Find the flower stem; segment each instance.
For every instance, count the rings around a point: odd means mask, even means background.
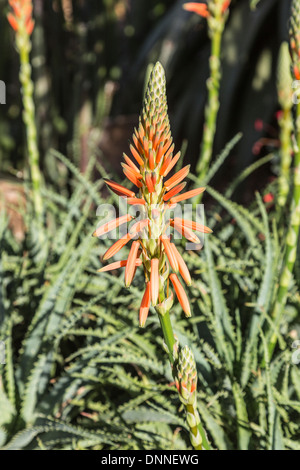
[[[291,138],[292,124],[291,109],[284,109],[281,119],[279,120],[280,130],[281,150],[280,171],[280,175],[278,180],[279,188],[278,203],[281,208],[285,206],[289,192],[290,187],[289,183],[290,179],[291,153]]]
[[[187,415],[187,423],[190,430],[191,442],[195,450],[211,450],[210,446],[207,439],[206,434],[202,426],[197,409],[194,405],[186,404],[185,407]],[[170,363],[174,373],[175,356],[174,351],[174,346],[176,345],[176,341],[173,330],[170,318],[170,313],[168,310],[164,315],[158,314],[159,317],[164,339],[166,346],[167,346]],[[200,433],[201,439],[201,443],[194,443],[195,439]]]
[[[288,291],[292,275],[297,253],[297,244],[299,235],[300,221],[300,99],[297,106],[296,127],[296,136],[297,146],[294,159],[294,178],[293,197],[290,221],[286,239],[286,249],[284,257],[283,267],[280,279],[276,302],[272,315],[274,320],[275,330],[272,335],[269,344],[269,354],[271,358],[276,345],[278,336],[277,331],[280,325],[287,299]]]
[[[280,171],[278,181],[278,203],[281,209],[281,214],[286,205],[287,199],[290,192],[290,184],[291,174],[290,170],[291,166],[293,149],[292,146],[293,119],[292,115],[293,101],[293,85],[291,71],[291,59],[289,50],[289,46],[287,42],[283,42],[280,49],[279,54],[277,78],[278,100],[280,104],[282,111],[279,116],[278,122],[280,127],[281,156],[280,161]]]
[[[207,440],[206,434],[202,426],[201,422],[194,426],[190,425],[190,432],[194,435],[192,436],[196,436],[199,431],[202,440],[201,444],[197,446],[195,446],[195,450],[203,450],[203,449],[207,450],[211,450],[210,446]],[[196,409],[191,405],[187,405],[186,408],[186,412],[195,417],[196,417],[198,413]]]
[[[173,349],[176,342],[175,339],[171,322],[170,318],[170,314],[171,313],[167,312],[163,315],[158,315],[159,317],[161,326],[163,333],[165,343],[168,349],[169,359],[172,366],[174,362],[173,352]]]
[[[208,96],[208,101],[205,110],[205,122],[203,132],[203,139],[199,162],[196,169],[198,177],[200,181],[204,178],[211,159],[216,128],[216,122],[220,104],[219,101],[219,92],[221,76],[220,58],[222,34],[224,29],[224,18],[221,14],[220,18],[216,19],[210,24],[212,19],[208,21],[211,39],[211,56],[209,60],[210,68],[210,76],[207,82]]]
[[[28,152],[28,157],[31,181],[32,185],[32,190],[34,210],[40,226],[42,225],[43,215],[43,203],[41,195],[42,178],[39,166],[39,153],[37,141],[37,131],[35,119],[35,107],[33,95],[34,86],[31,77],[31,68],[29,55],[31,50],[31,40],[25,29],[21,28],[16,35],[16,41],[17,47],[20,57],[20,80],[22,89],[23,107],[24,105],[23,119],[26,129]]]

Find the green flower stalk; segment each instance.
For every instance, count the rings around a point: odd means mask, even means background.
[[[124,161],[122,165],[124,174],[135,187],[138,193],[110,180],[105,180],[108,187],[118,195],[126,199],[127,203],[137,209],[139,219],[128,213],[101,226],[94,232],[94,236],[101,236],[120,226],[132,222],[128,231],[107,250],[102,259],[106,261],[117,253],[128,243],[132,242],[127,260],[116,261],[100,269],[100,272],[125,267],[125,286],[129,288],[134,278],[136,270],[139,266],[143,267],[145,278],[145,289],[140,308],[139,321],[141,327],[145,326],[151,305],[153,306],[159,318],[165,343],[175,380],[178,386],[179,396],[186,401],[187,421],[190,431],[192,445],[196,448],[209,448],[197,411],[196,400],[196,367],[190,352],[185,348],[181,351],[174,335],[170,314],[174,302],[173,288],[184,313],[187,318],[191,316],[191,310],[187,293],[180,279],[180,276],[186,285],[191,285],[191,277],[187,266],[167,231],[172,229],[191,242],[200,244],[200,240],[194,232],[211,233],[210,229],[197,222],[176,217],[170,218],[169,211],[174,209],[179,202],[191,199],[204,191],[204,187],[182,192],[186,184],[184,180],[189,172],[189,164],[174,174],[170,175],[180,156],[180,151],[175,156],[167,109],[165,75],[162,65],[158,62],[154,67],[149,79],[138,127],[133,134],[133,144],[129,147],[134,161],[127,155],[123,153]],[[193,393],[193,400],[188,399],[187,393]]]
[[[282,273],[280,279],[276,303],[272,315],[275,325],[275,330],[271,338],[269,345],[270,358],[277,343],[277,330],[279,327],[286,303],[288,291],[296,259],[297,251],[297,244],[299,235],[300,219],[300,96],[297,97],[296,111],[295,132],[296,147],[294,157],[293,197],[291,211],[290,222],[286,239],[286,248],[284,257]],[[292,61],[293,79],[300,80],[299,70],[300,72],[300,6],[298,0],[293,0],[292,7],[292,12],[290,34],[290,46]]]
[[[184,9],[194,12],[207,19],[208,27],[208,33],[211,40],[211,55],[209,60],[210,68],[210,76],[207,82],[208,95],[208,99],[205,111],[205,122],[203,132],[203,138],[199,161],[196,169],[198,177],[200,181],[205,177],[212,156],[213,146],[216,128],[217,117],[220,105],[219,100],[219,92],[221,77],[221,61],[220,61],[222,37],[228,15],[228,9],[232,0],[208,0],[207,4],[203,3],[187,3],[183,5]]]
[[[292,113],[293,103],[292,99],[293,95],[291,69],[291,61],[287,42],[283,42],[281,46],[279,57],[278,72],[277,82],[279,103],[280,103],[282,111],[279,118],[280,134],[281,149],[280,168],[280,172],[278,180],[278,203],[281,208],[284,208],[290,191],[290,172],[292,152],[293,152],[291,136],[292,136],[293,126]]]
[[[13,12],[9,13],[7,17],[10,24],[14,30],[16,35],[16,47],[20,57],[20,74],[19,74],[22,90],[23,104],[24,108],[23,115],[23,119],[26,129],[28,152],[30,175],[32,186],[33,201],[35,213],[40,224],[42,224],[43,212],[43,203],[41,195],[41,189],[42,179],[39,164],[39,153],[37,141],[37,131],[35,119],[35,107],[33,95],[34,88],[31,76],[30,54],[32,46],[30,37],[34,28],[34,21],[32,17],[32,12],[33,8],[31,0],[10,0],[9,3],[12,8]]]

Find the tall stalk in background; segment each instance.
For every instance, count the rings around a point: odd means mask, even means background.
[[[37,140],[37,131],[35,119],[35,107],[33,94],[34,86],[31,77],[31,73],[30,54],[32,46],[30,38],[34,28],[34,21],[32,15],[33,8],[31,0],[8,0],[12,10],[7,16],[9,22],[16,34],[16,47],[20,57],[20,72],[19,76],[21,84],[24,110],[23,113],[23,119],[26,129],[29,167],[32,187],[32,192],[34,209],[39,225],[42,226],[43,214],[43,203],[41,195],[41,190],[42,178],[39,166],[39,153]]]
[[[133,280],[137,267],[142,266],[145,274],[145,290],[141,304],[139,317],[140,327],[145,326],[151,304],[157,312],[179,397],[185,408],[192,446],[198,450],[210,448],[198,414],[196,393],[197,385],[197,371],[193,354],[188,346],[181,347],[174,334],[170,314],[173,303],[173,294],[170,287],[172,285],[186,317],[192,316],[187,294],[180,280],[179,274],[187,285],[191,285],[191,278],[187,265],[167,233],[170,226],[179,234],[194,243],[200,243],[199,237],[193,232],[211,233],[210,229],[199,223],[177,217],[170,218],[169,211],[175,208],[178,202],[188,200],[203,192],[205,188],[199,188],[183,193],[184,181],[189,172],[189,164],[170,177],[169,174],[180,158],[180,152],[173,156],[174,146],[172,140],[168,115],[164,69],[158,62],[153,69],[149,80],[138,128],[133,135],[133,144],[130,148],[134,161],[124,153],[123,171],[127,179],[138,189],[138,194],[111,180],[105,180],[108,187],[120,196],[126,198],[128,204],[134,206],[139,215],[139,220],[128,213],[101,226],[94,232],[94,236],[101,236],[124,224],[134,222],[127,232],[108,249],[102,259],[107,260],[114,256],[120,249],[133,240],[127,260],[117,261],[99,270],[104,272],[125,266],[125,286],[129,287]]]
[[[271,357],[274,350],[277,340],[278,335],[277,331],[279,327],[286,303],[289,285],[291,281],[297,253],[297,246],[299,234],[300,220],[300,98],[299,94],[300,66],[300,5],[298,0],[293,0],[292,5],[292,9],[290,33],[290,46],[292,62],[292,73],[298,92],[294,94],[296,107],[295,128],[295,141],[296,141],[294,157],[293,195],[290,219],[286,240],[286,247],[283,264],[275,306],[272,315],[275,325],[275,330],[272,335],[269,345],[269,352]]]
[[[231,0],[208,0],[207,4],[190,2],[183,5],[184,9],[194,12],[207,19],[208,27],[208,33],[211,40],[211,53],[209,61],[210,67],[210,76],[207,81],[208,97],[207,104],[205,110],[205,122],[203,132],[203,138],[199,161],[196,169],[198,177],[200,181],[205,177],[212,156],[213,146],[216,128],[217,117],[220,105],[219,100],[219,92],[221,77],[221,60],[220,62],[222,36],[228,15],[228,10]]]
[[[292,97],[293,95],[291,70],[291,61],[287,42],[283,42],[281,46],[279,57],[277,86],[279,102],[282,110],[279,116],[281,150],[280,155],[280,171],[278,181],[278,203],[281,208],[285,207],[290,190],[290,172],[292,157],[292,140],[291,140],[293,128],[292,112],[293,104]]]

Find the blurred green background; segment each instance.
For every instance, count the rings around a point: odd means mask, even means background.
[[[107,171],[120,171],[119,162],[123,151],[127,152],[129,139],[141,108],[145,76],[149,64],[160,60],[166,71],[169,109],[173,135],[178,148],[186,140],[188,144],[184,158],[196,167],[202,135],[210,46],[205,20],[182,9],[183,0],[101,0],[34,0],[34,13],[36,25],[33,36],[32,62],[42,170],[47,180],[57,183],[58,176],[47,156],[50,148],[55,148],[64,154],[84,172],[91,155],[96,155]],[[219,113],[214,155],[220,152],[227,142],[239,131],[243,131],[243,138],[235,149],[231,158],[216,179],[221,185],[227,182],[227,173],[239,172],[266,151],[275,149],[278,144],[276,112],[278,108],[276,85],[276,69],[280,43],[287,38],[290,0],[261,0],[254,12],[250,9],[249,0],[233,0],[223,41],[222,56],[223,76],[220,95],[221,107]],[[24,132],[21,116],[22,109],[18,74],[19,59],[14,48],[14,35],[7,21],[8,1],[0,0],[0,39],[1,43],[0,78],[7,84],[7,104],[0,106],[0,172],[2,179],[17,173],[24,168]],[[264,145],[253,147],[262,137],[267,137]],[[264,170],[263,179],[268,178],[270,172]],[[248,188],[252,189],[250,180]]]

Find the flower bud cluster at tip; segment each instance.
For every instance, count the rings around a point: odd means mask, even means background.
[[[203,449],[203,440],[199,430],[200,418],[197,408],[197,373],[196,364],[193,353],[188,346],[180,347],[177,338],[173,348],[173,358],[174,362],[172,368],[173,375],[176,387],[178,391],[180,400],[185,407],[186,411],[186,417],[189,428],[191,442],[195,450],[196,449]]]
[[[185,406],[190,405],[196,408],[197,395],[197,371],[194,356],[191,350],[188,346],[183,346],[185,347],[179,348],[178,357],[175,363],[173,372],[177,389],[179,393],[180,399]]]
[[[224,15],[227,11],[230,5],[231,0],[209,0],[208,3],[189,2],[184,4],[183,3],[183,7],[186,11],[193,12],[204,18],[217,17],[221,14]]]
[[[32,13],[33,9],[32,0],[9,0],[9,3],[13,11],[8,13],[7,18],[11,26],[17,33],[21,34],[25,34],[29,36],[32,34],[34,27],[35,23],[32,17]]]
[[[170,289],[172,285],[186,317],[192,316],[188,298],[179,277],[180,275],[187,285],[191,285],[191,277],[187,266],[172,240],[166,233],[167,228],[171,227],[191,242],[196,243],[201,242],[194,232],[211,233],[210,229],[193,221],[177,218],[166,220],[165,213],[179,202],[190,199],[203,192],[206,188],[199,188],[182,193],[186,183],[182,181],[188,176],[190,165],[186,166],[171,176],[171,172],[179,159],[181,153],[174,154],[174,147],[171,134],[167,107],[165,74],[162,65],[157,61],[150,76],[139,121],[138,127],[134,129],[133,142],[130,146],[131,158],[124,153],[123,173],[135,187],[135,192],[111,180],[105,179],[106,184],[114,193],[126,199],[129,204],[138,206],[141,214],[141,220],[136,221],[128,214],[103,225],[94,232],[94,236],[99,236],[124,224],[132,221],[132,225],[128,233],[115,242],[104,254],[103,259],[108,260],[132,240],[132,245],[127,259],[104,267],[99,271],[106,271],[120,267],[125,267],[125,286],[129,287],[133,280],[137,267],[142,266],[144,270],[146,288],[141,303],[139,319],[140,327],[145,325],[151,304],[161,316],[172,309],[173,295]]]

